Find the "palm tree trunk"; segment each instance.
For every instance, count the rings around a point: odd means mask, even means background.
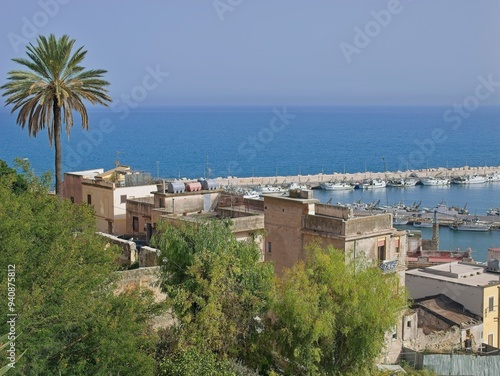
[[[55,146],[55,188],[56,194],[61,202],[62,200],[62,161],[61,138],[61,109],[58,105],[55,99],[53,107],[53,116],[54,125],[53,130],[54,134],[53,134]]]

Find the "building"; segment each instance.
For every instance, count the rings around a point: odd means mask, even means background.
[[[99,168],[101,169],[87,170],[83,171],[67,172],[64,175],[64,180],[62,186],[63,193],[63,197],[69,200],[74,203],[79,204],[83,202],[82,184],[84,179],[94,179],[98,175],[103,173],[105,169]]]
[[[265,250],[265,260],[274,262],[276,274],[281,274],[284,269],[292,267],[296,262],[305,258],[308,244],[316,242],[323,246],[331,246],[345,252],[347,262],[361,255],[369,261],[373,261],[379,264],[384,271],[393,270],[399,270],[404,283],[403,275],[407,248],[406,232],[397,230],[393,226],[393,216],[389,213],[372,215],[361,217],[355,217],[351,208],[341,206],[322,204],[312,197],[312,191],[295,191],[291,190],[289,195],[280,196],[270,195],[264,195],[265,227],[267,231]]]
[[[128,198],[152,196],[152,192],[156,190],[156,184],[152,184],[152,182],[150,174],[131,171],[130,166],[119,166],[106,172],[99,169],[80,172],[75,172],[65,173],[65,179],[63,185],[64,198],[65,197],[76,203],[86,203],[93,206],[96,216],[98,231],[113,234],[123,234],[126,230],[126,202]]]
[[[457,262],[452,262],[419,269],[410,270],[406,272],[406,285],[412,299],[420,299],[440,294],[444,295],[460,304],[473,314],[481,318],[483,322],[483,333],[476,340],[494,347],[499,347],[500,328],[499,324],[500,314],[499,306],[500,290],[500,275],[486,271],[484,267],[479,265]]]
[[[262,202],[253,202],[237,195],[227,194],[218,189],[203,189],[192,191],[186,191],[182,189],[172,193],[164,190],[162,185],[158,185],[158,190],[153,193],[153,197],[127,199],[126,212],[126,233],[135,238],[143,239],[149,242],[157,223],[162,220],[173,223],[184,222],[193,222],[205,220],[214,220],[226,218],[230,218],[232,222],[232,231],[237,240],[251,239],[257,242],[263,258],[264,215],[262,209]]]
[[[300,260],[306,258],[308,244],[316,242],[323,247],[330,246],[344,252],[346,262],[351,262],[359,257],[375,263],[385,272],[395,272],[399,274],[400,286],[404,286],[404,275],[407,246],[406,232],[397,230],[393,226],[393,217],[391,213],[378,214],[356,217],[351,208],[334,205],[322,204],[312,196],[312,191],[304,190],[290,190],[289,194],[280,196],[272,195],[264,195],[264,225],[267,232],[265,240],[265,252],[264,259],[274,263],[276,275],[281,275],[285,269],[291,267]],[[403,341],[403,326],[401,320],[391,332],[386,334],[385,345],[385,350],[381,357],[383,361],[391,363],[397,361],[401,353]]]
[[[444,295],[440,294],[439,295],[418,299],[413,302],[411,311],[404,317],[403,333],[404,347],[419,352],[448,353],[461,350],[470,351],[481,351],[481,341],[479,340],[484,329],[481,318],[465,309],[463,305],[456,302]]]

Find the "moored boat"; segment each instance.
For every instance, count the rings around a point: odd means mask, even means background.
[[[437,186],[448,185],[450,184],[450,180],[446,178],[442,178],[438,177],[428,176],[428,177],[420,179],[420,183],[423,185],[428,186]]]
[[[488,180],[486,176],[478,175],[463,175],[465,176],[461,176],[453,178],[452,181],[453,184],[479,184],[486,183]]]
[[[500,207],[496,207],[498,208],[491,208],[485,212],[489,216],[500,216]]]
[[[490,224],[476,220],[471,220],[473,221],[466,221],[456,222],[448,227],[453,230],[460,231],[468,231],[485,232],[490,230],[491,228],[491,224]]]
[[[434,225],[430,222],[419,221],[415,221],[414,223],[413,221],[413,226],[416,227],[425,228],[429,228],[433,226]]]
[[[320,187],[325,190],[337,191],[338,190],[348,190],[355,189],[353,188],[355,187],[348,183],[344,182],[323,182],[325,183],[320,183]]]
[[[360,188],[365,189],[370,189],[385,188],[387,184],[385,180],[378,178],[376,179],[372,179],[360,185]]]
[[[416,185],[419,180],[420,179],[410,177],[408,178],[392,179],[387,181],[387,186],[390,187],[397,187],[401,188],[412,187]]]

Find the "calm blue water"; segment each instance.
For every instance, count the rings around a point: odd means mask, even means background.
[[[500,107],[481,107],[467,118],[443,116],[449,108],[439,107],[357,107],[307,108],[278,106],[274,107],[190,108],[143,108],[128,114],[114,112],[110,109],[90,110],[90,132],[84,132],[78,128],[78,119],[69,139],[63,138],[63,171],[73,171],[96,168],[112,168],[117,160],[138,170],[150,171],[153,176],[196,178],[208,174],[213,177],[238,176],[264,176],[326,173],[417,169],[430,167],[447,167],[500,165]],[[332,202],[352,202],[361,198],[366,203],[380,198],[382,204],[388,203],[422,201],[423,206],[433,207],[444,198],[450,205],[463,206],[466,202],[471,213],[483,214],[489,207],[500,206],[500,183],[468,187],[422,187],[337,193]],[[15,117],[0,111],[0,158],[11,164],[15,157],[28,158],[37,173],[53,169],[53,149],[50,151],[46,132],[42,132],[37,138],[28,138],[27,132],[15,124]],[[447,243],[442,241],[443,248],[467,247],[470,239],[474,239],[474,249],[484,249],[490,246],[500,246],[500,230],[489,234],[455,234]],[[316,196],[326,202],[332,193],[315,191]]]

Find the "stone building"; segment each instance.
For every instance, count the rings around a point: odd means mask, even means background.
[[[359,217],[354,217],[352,209],[341,206],[322,204],[312,197],[312,191],[290,191],[289,195],[280,196],[264,195],[264,204],[265,226],[267,233],[265,241],[265,261],[272,261],[275,265],[275,270],[278,275],[282,273],[284,269],[292,267],[296,262],[305,258],[308,244],[316,242],[323,246],[331,246],[345,252],[346,263],[362,255],[369,261],[376,262],[384,271],[397,270],[403,276],[407,247],[406,232],[395,229],[392,224],[392,214],[388,213]]]

